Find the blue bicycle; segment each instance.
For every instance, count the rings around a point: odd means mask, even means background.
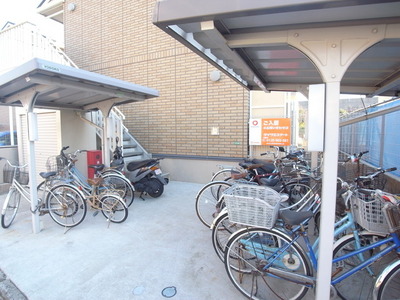
[[[250,299],[300,299],[304,297],[310,288],[314,288],[316,284],[316,278],[313,273],[317,268],[317,255],[308,237],[307,230],[305,224],[313,216],[313,212],[309,211],[296,212],[290,211],[285,211],[280,214],[286,230],[270,229],[255,227],[242,229],[232,235],[225,248],[224,261],[227,273],[235,287],[243,294]],[[387,295],[397,289],[395,277],[400,271],[398,260],[400,253],[400,240],[397,232],[399,228],[395,216],[399,214],[399,206],[389,202],[384,204],[384,217],[389,226],[387,230],[390,234],[386,236],[376,233],[355,231],[355,234],[345,236],[336,242],[333,253],[331,293],[348,300],[349,291],[352,295],[358,295],[359,299],[368,299],[375,295],[377,299],[388,299],[381,295]],[[388,265],[393,267],[385,271],[385,276],[380,277],[383,284],[378,285],[375,280],[385,269]],[[378,213],[367,200],[365,209],[370,212]]]

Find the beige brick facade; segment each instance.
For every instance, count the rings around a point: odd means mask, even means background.
[[[209,79],[209,75],[215,68],[152,24],[153,8],[156,0],[125,0],[117,1],[95,0],[73,0],[64,3],[74,2],[77,6],[76,11],[65,10],[64,21],[65,27],[66,51],[69,57],[81,68],[153,88],[160,92],[160,97],[143,102],[120,107],[126,116],[125,124],[129,130],[150,153],[184,156],[215,157],[243,157],[247,155],[247,125],[249,110],[249,92],[224,74],[219,81],[214,82]],[[220,135],[212,135],[210,130],[214,127],[218,128]]]

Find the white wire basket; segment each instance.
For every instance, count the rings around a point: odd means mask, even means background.
[[[58,174],[62,172],[65,168],[66,166],[66,162],[64,158],[59,155],[55,156],[51,156],[47,159],[46,164],[46,168],[47,172],[57,172]]]
[[[277,218],[279,210],[281,198],[279,193],[272,189],[267,187],[243,184],[235,184],[223,192],[224,201],[227,208],[229,220],[234,223],[237,223],[249,226],[268,228],[269,229],[273,227]]]
[[[352,199],[353,203],[352,207],[352,211],[354,218],[359,225],[368,231],[375,233],[385,234],[389,233],[389,226],[385,216],[383,212],[384,203],[374,192],[370,195],[365,194],[361,192],[357,192],[355,197]]]

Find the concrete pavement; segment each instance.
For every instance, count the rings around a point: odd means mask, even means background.
[[[145,201],[137,198],[129,209],[128,220],[121,224],[108,224],[101,213],[94,217],[92,211],[88,211],[86,218],[80,225],[66,232],[47,215],[42,217],[44,230],[37,234],[32,233],[31,217],[27,203],[22,206],[14,222],[9,229],[0,229],[0,267],[5,273],[0,284],[10,285],[10,294],[23,299],[24,294],[29,300],[88,299],[136,299],[140,300],[164,299],[162,292],[165,287],[176,287],[176,295],[171,297],[175,299],[244,299],[241,295],[231,284],[222,264],[214,253],[211,240],[211,232],[197,218],[194,206],[195,197],[202,184],[179,182],[172,182],[165,187],[165,193],[159,198],[154,199],[147,196]],[[166,296],[174,295],[174,289],[166,289]],[[18,289],[12,288],[13,282]]]

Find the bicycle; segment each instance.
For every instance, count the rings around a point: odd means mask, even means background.
[[[237,176],[231,175],[234,180],[222,181],[212,181],[205,185],[197,194],[195,200],[195,207],[196,213],[199,219],[205,226],[210,227],[215,217],[219,214],[223,207],[223,192],[232,185],[237,182],[271,187],[283,194],[288,194],[287,200],[282,202],[282,209],[286,210],[297,209],[310,201],[315,195],[319,191],[320,179],[313,176],[311,172],[299,177],[297,172],[296,177],[290,176],[286,179],[280,172],[263,174],[259,175],[255,170],[260,165],[247,165],[246,167],[249,173],[241,173]],[[251,174],[249,180],[242,180],[247,174]],[[267,179],[272,174],[276,178]],[[310,186],[311,181],[315,182]],[[269,183],[272,179],[273,183]]]
[[[304,154],[303,150],[291,153],[287,153],[282,147],[270,146],[270,147],[275,149],[275,151],[268,151],[260,154],[260,156],[268,155],[272,155],[274,159],[272,160],[264,160],[255,158],[251,159],[247,158],[240,162],[238,167],[235,166],[217,165],[219,169],[212,177],[210,181],[228,181],[238,175],[246,172],[248,166],[253,166],[257,175],[270,174],[266,177],[272,178],[278,173],[275,162],[276,162],[280,155],[280,153],[286,153],[287,155],[281,158],[280,161],[281,164],[286,167],[293,167],[293,169],[297,169],[301,168],[307,170],[309,170],[307,162],[302,158]]]
[[[69,182],[82,190],[88,196],[92,191],[92,187],[88,182],[88,178],[81,173],[75,165],[77,155],[80,153],[85,152],[85,150],[77,150],[73,153],[67,155],[63,152],[70,147],[68,146],[62,148],[59,155],[55,157],[50,157],[47,164],[49,169],[56,169],[59,176],[59,180]],[[127,178],[114,172],[102,174],[100,171],[104,169],[104,165],[90,165],[95,171],[95,176],[103,178],[100,189],[117,191],[128,207],[133,203],[134,197],[134,188]]]
[[[38,205],[34,209],[30,208],[32,213],[38,212],[40,215],[49,214],[52,219],[58,224],[65,227],[73,227],[78,225],[85,219],[87,208],[84,196],[76,187],[66,183],[53,185],[53,176],[57,173],[53,172],[43,172],[39,174],[44,180],[42,187],[42,197],[38,197]],[[4,202],[1,214],[1,224],[3,228],[9,228],[15,218],[20,205],[21,196],[31,204],[31,196],[28,190],[28,178],[22,171],[27,165],[20,166],[11,164],[6,158],[0,158],[6,160],[7,164],[11,167],[11,186]]]
[[[284,225],[280,230],[275,228],[271,229],[256,227],[242,229],[232,235],[225,248],[224,260],[225,268],[230,279],[236,288],[247,297],[253,299],[271,299],[275,297],[279,299],[301,299],[307,293],[309,288],[315,288],[316,280],[312,272],[317,269],[317,261],[316,254],[309,240],[305,224],[313,216],[313,212],[309,211],[294,212],[290,211],[285,211],[280,214]],[[354,292],[356,287],[360,288],[359,294],[369,294],[374,287],[373,278],[381,272],[388,262],[398,258],[400,251],[400,239],[396,232],[391,232],[387,238],[373,233],[359,232],[357,234],[345,236],[335,243],[333,254],[332,294],[338,293],[341,297],[350,291]],[[350,288],[345,279],[354,274],[358,274],[351,278],[359,283],[358,285],[353,283]],[[390,206],[399,214],[399,207],[389,203],[385,203],[385,207]],[[361,286],[361,280],[365,281],[368,287]],[[301,238],[307,250],[299,244]],[[390,224],[390,218],[386,217],[386,221]],[[390,278],[384,277],[388,283]],[[364,295],[361,299],[365,299]]]
[[[108,222],[118,223],[122,223],[127,219],[128,215],[128,210],[124,200],[120,196],[119,191],[107,190],[102,189],[102,184],[105,178],[99,178],[87,179],[91,187],[91,192],[86,194],[86,199],[90,206],[90,208],[96,211],[94,214],[95,216],[100,210]]]
[[[59,178],[63,180],[71,181],[73,185],[78,186],[82,191],[85,196],[86,201],[89,203],[91,209],[96,211],[94,215],[101,211],[108,221],[115,223],[123,223],[127,218],[128,214],[126,198],[131,204],[133,200],[133,188],[127,179],[116,174],[107,174],[100,176],[99,171],[105,166],[101,165],[95,165],[89,166],[95,169],[95,174],[99,176],[92,179],[89,179],[83,176],[75,166],[76,158],[78,153],[84,152],[84,150],[77,150],[72,154],[67,155],[63,152],[69,147],[65,147],[61,150],[59,158],[64,162],[60,165],[66,165],[63,169],[68,176],[64,177]],[[132,198],[128,197],[132,194]],[[125,199],[121,198],[125,195]]]
[[[228,211],[225,207],[218,216],[214,220],[210,228],[212,231],[211,238],[213,247],[217,255],[221,261],[224,261],[224,250],[227,242],[232,234],[237,231],[241,229],[246,227],[246,225],[232,221],[229,217]],[[309,201],[298,207],[296,211],[309,210],[314,212],[314,215],[318,211],[321,203],[321,200],[318,193],[316,193],[309,199],[313,201]],[[276,225],[275,223],[275,227],[281,226],[280,222],[278,219]],[[317,247],[319,241],[316,241],[313,247]],[[337,225],[338,227],[343,225],[342,223]],[[344,230],[341,227],[340,231]],[[223,192],[226,193],[227,191]]]

